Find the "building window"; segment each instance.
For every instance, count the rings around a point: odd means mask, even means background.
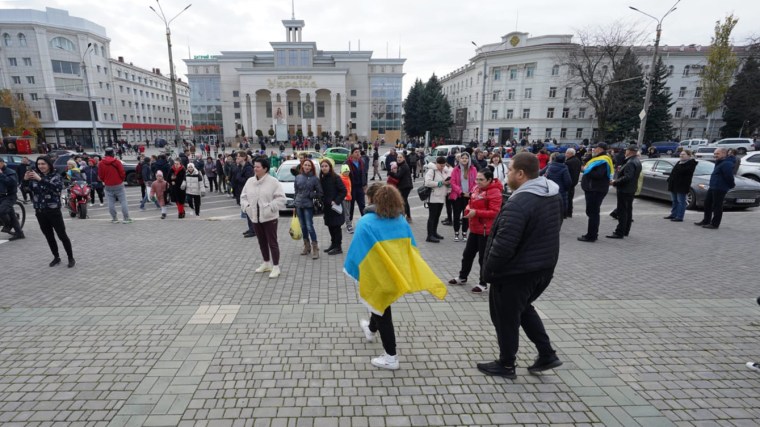
[[[556,98],[556,87],[550,87],[549,94],[549,98]]]
[[[350,96],[355,97],[357,96],[357,90],[353,89],[351,90],[350,91]]]
[[[240,107],[240,103],[239,101],[235,101],[233,104],[233,108],[239,109]],[[290,115],[292,115],[291,113]]]
[[[236,90],[232,92],[232,96],[235,98],[238,98],[239,96],[239,92],[240,91]]]
[[[80,73],[80,65],[78,62],[62,61],[56,60],[52,60],[52,66],[54,73],[70,74],[79,75]]]
[[[293,103],[292,101],[288,101],[287,104],[287,114],[288,116],[292,116],[294,115],[293,110]]]
[[[570,110],[569,108],[563,108],[562,114],[562,118],[569,118],[569,114]]]
[[[558,76],[559,74],[559,65],[557,65],[555,64],[552,68],[551,75],[554,76]]]
[[[682,76],[684,77],[688,77],[690,72],[690,66],[688,65],[686,65],[683,70],[683,72]]]
[[[499,97],[499,95],[500,91],[494,91],[492,94],[492,100],[494,101],[498,101]]]
[[[550,107],[550,108],[547,109],[547,118],[554,118],[554,111],[555,109]]]
[[[515,89],[509,89],[508,91],[508,95],[507,99],[510,100],[514,100],[515,98]]]
[[[513,119],[514,113],[515,112],[511,109],[508,109],[506,112],[506,119]]]
[[[582,119],[585,118],[586,112],[586,108],[579,108],[578,114],[578,118]]]
[[[583,134],[583,128],[577,128],[575,138],[577,139],[581,139]]]
[[[678,118],[682,117],[683,108],[679,107],[675,110],[674,118]]]
[[[18,100],[24,101],[24,94],[22,93],[17,93],[16,95]]]
[[[38,94],[36,93],[30,93],[30,98],[33,102],[34,101],[38,100]]]
[[[683,98],[685,97],[687,88],[685,87],[680,87],[678,96],[679,98]]]
[[[355,112],[351,112],[350,117],[352,119],[356,119],[357,117],[357,113]]]
[[[325,116],[325,102],[323,101],[318,101],[316,102],[317,112],[317,117],[320,118],[324,118]]]
[[[694,128],[688,128],[687,131],[687,138],[692,138],[693,134]]]
[[[667,95],[671,93],[671,88],[669,87],[664,87],[663,92]]]
[[[37,119],[41,119],[42,118],[41,111],[34,111],[34,115]]]
[[[673,65],[669,65],[671,66],[668,66],[668,72],[667,76],[671,76],[672,75],[674,70],[674,66]]]
[[[240,119],[241,117],[241,113],[234,113],[234,118],[236,119]]]
[[[350,107],[352,108],[356,108],[357,106],[357,102],[355,101],[351,101],[350,103]]]
[[[271,101],[267,101],[265,107],[266,113],[266,117],[268,118],[272,118],[272,103]]]
[[[17,59],[15,58],[8,58],[9,62],[9,66],[17,66]]]
[[[64,37],[54,37],[50,42],[52,48],[58,49],[62,49],[68,51],[76,51],[76,47],[73,42],[68,39]]]
[[[535,70],[535,66],[529,66],[527,67],[526,68],[526,78],[531,78],[534,76]]]
[[[522,114],[522,118],[525,119],[529,119],[530,117],[530,110],[528,107],[527,109],[523,109]]]
[[[21,47],[27,47],[27,42],[25,34],[21,33],[19,33],[17,37],[18,37],[19,45]]]
[[[12,76],[12,80],[14,84],[21,84],[21,77],[19,76]]]
[[[545,138],[552,138],[552,128],[546,128],[545,133]]]
[[[35,79],[34,76],[26,76],[27,83],[29,84],[33,84],[35,83]]]
[[[492,110],[491,113],[491,120],[496,120],[498,117],[498,110]]]
[[[532,97],[532,88],[525,88],[524,93],[524,98],[527,99],[531,99]]]
[[[512,69],[510,69],[510,80],[516,80],[518,74],[518,70],[514,68]]]
[[[4,33],[3,36],[3,42],[4,46],[8,47],[12,46],[12,42],[10,34],[6,33]]]
[[[24,67],[25,66],[32,66],[32,59],[30,58],[23,58]]]
[[[702,88],[700,87],[696,87],[694,97],[696,98],[700,98],[702,94]]]
[[[561,128],[560,133],[560,139],[563,139],[567,137],[567,128]]]
[[[496,68],[494,71],[493,80],[496,81],[500,80],[500,69]]]
[[[585,88],[582,88],[581,98],[587,98],[588,96],[588,89],[584,87]]]
[[[697,107],[693,107],[691,110],[690,114],[690,118],[696,118],[698,114],[699,108]]]
[[[572,87],[567,87],[565,88],[565,92],[564,99],[567,100],[568,100],[572,98]]]
[[[101,45],[100,48],[101,52],[101,56],[105,57],[106,55],[104,46]]]

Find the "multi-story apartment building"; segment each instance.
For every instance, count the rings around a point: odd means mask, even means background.
[[[530,37],[528,33],[513,32],[503,36],[500,42],[481,46],[470,63],[442,77],[441,82],[454,114],[458,111],[457,130],[463,140],[480,140],[481,96],[485,96],[484,125],[487,137],[502,141],[527,136],[531,139],[554,138],[558,140],[595,139],[597,126],[594,108],[586,102],[585,95],[580,88],[572,83],[567,66],[563,65],[563,59],[570,50],[578,46],[572,42],[572,35],[550,35]],[[683,139],[688,138],[716,137],[722,123],[720,110],[712,114],[711,134],[707,136],[708,119],[701,101],[702,91],[699,74],[706,61],[708,48],[695,45],[684,46],[661,46],[658,54],[670,72],[666,88],[671,92],[674,103],[671,110],[673,117],[674,137]],[[641,46],[633,48],[645,72],[649,71],[654,51],[653,46]],[[487,60],[486,88],[483,92],[483,68]],[[735,52],[740,56],[746,54],[746,49],[735,46]]]
[[[219,55],[200,55],[186,61],[191,92],[191,104],[194,127],[202,133],[215,132],[229,140],[243,133],[249,137],[259,130],[265,135],[279,129],[278,136],[286,135],[293,136],[300,130],[304,136],[339,132],[343,135],[351,134],[363,139],[383,138],[394,141],[401,137],[402,85],[404,58],[372,58],[372,51],[324,51],[317,49],[317,43],[302,40],[303,20],[290,19],[282,21],[286,31],[285,41],[271,42],[272,51],[224,51]]]
[[[146,70],[110,57],[110,41],[103,26],[85,19],[71,16],[64,10],[48,8],[44,11],[28,9],[5,9],[0,12],[0,89],[8,89],[17,97],[23,99],[42,123],[38,138],[61,145],[93,147],[91,117],[87,103],[88,97],[85,83],[89,82],[96,120],[96,125],[101,145],[120,139],[132,141],[160,138],[172,139],[175,127],[169,78],[162,75],[158,69]],[[189,85],[178,81],[177,90],[181,126],[188,134],[191,123],[189,103]]]

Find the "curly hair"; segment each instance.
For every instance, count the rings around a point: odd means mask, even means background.
[[[375,187],[376,189],[370,197],[375,207],[375,211],[378,216],[385,218],[395,218],[404,214],[404,204],[403,199],[399,191],[395,187],[390,185],[381,184],[376,186],[374,185],[370,188]]]

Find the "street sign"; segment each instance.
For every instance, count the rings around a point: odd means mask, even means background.
[[[640,120],[644,120],[647,114],[645,109],[642,109],[639,115]]]
[[[314,103],[312,102],[304,102],[302,106],[302,118],[307,119],[314,119]]]

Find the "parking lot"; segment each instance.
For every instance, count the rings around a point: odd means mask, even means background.
[[[202,425],[343,426],[564,424],[627,425],[755,425],[760,417],[760,375],[745,368],[744,362],[760,359],[760,308],[754,300],[760,295],[756,275],[760,210],[728,211],[719,230],[705,230],[690,224],[701,219],[701,212],[687,211],[685,223],[665,221],[670,204],[647,199],[636,199],[631,238],[587,244],[574,239],[585,232],[582,193],[576,199],[576,216],[563,224],[561,254],[554,281],[537,304],[564,365],[553,372],[534,377],[525,370],[535,355],[526,338],[518,357],[518,380],[487,377],[475,370],[475,363],[494,359],[498,349],[488,313],[487,296],[470,294],[469,287],[449,286],[449,295],[442,303],[426,294],[409,295],[393,305],[401,368],[394,372],[373,369],[368,359],[383,352],[379,343],[366,343],[357,322],[367,314],[357,298],[355,285],[342,273],[343,254],[314,260],[298,255],[302,246],[287,236],[289,217],[282,216],[279,227],[283,274],[274,281],[253,273],[260,261],[256,241],[240,236],[246,227],[232,198],[216,194],[204,196],[200,216],[179,220],[171,207],[166,221],[154,207],[138,211],[139,187],[127,188],[132,224],[112,224],[106,207],[93,207],[88,220],[68,219],[66,223],[78,263],[75,269],[47,268],[50,253],[33,217],[27,222],[25,240],[0,244],[3,263],[0,285],[0,422],[4,425]],[[464,245],[450,240],[437,244],[423,242],[427,212],[412,195],[413,228],[422,254],[442,280],[457,274]],[[600,233],[612,232],[616,222],[604,214]],[[320,218],[314,220],[323,242],[329,236]],[[611,192],[601,211],[610,212],[616,200]],[[451,240],[452,230],[441,225],[439,232]],[[351,239],[344,233],[344,251]]]

